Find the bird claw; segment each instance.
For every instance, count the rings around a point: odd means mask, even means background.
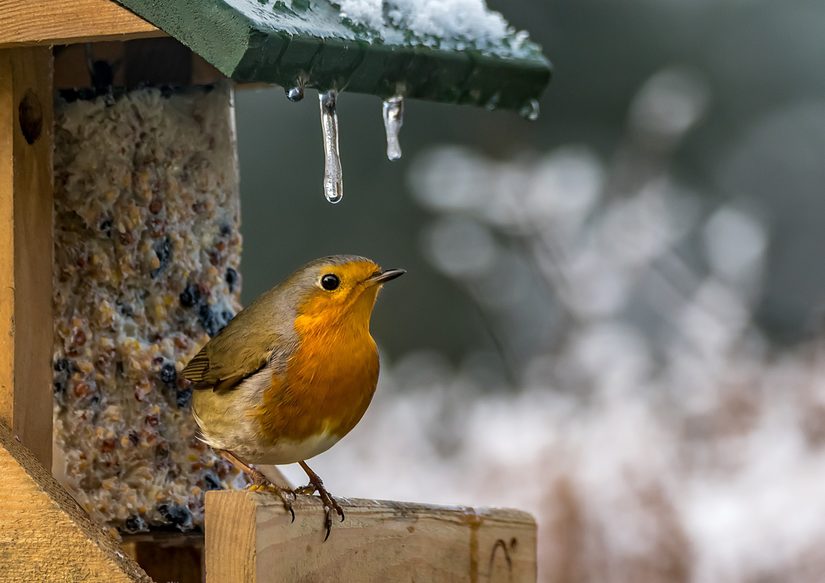
[[[334,510],[340,518],[338,522],[342,522],[346,519],[343,509],[335,499],[326,489],[320,479],[316,481],[311,481],[308,485],[295,488],[292,492],[296,495],[312,495],[317,492],[319,497],[323,503],[324,513],[324,524],[326,532],[324,539],[324,543],[329,537],[331,532],[332,522],[332,511]]]
[[[332,510],[334,509],[339,516],[342,523],[345,517],[342,507],[337,502],[321,484],[317,489],[319,497],[323,500],[325,514],[324,521],[326,532],[324,543],[329,538],[332,525]]]
[[[323,542],[326,542],[330,536],[332,524],[330,508],[324,504],[325,516],[325,521],[324,519],[326,533]]]
[[[334,509],[340,517],[339,522],[343,522],[345,518],[343,510],[337,502],[330,496],[332,507],[326,503],[324,503],[325,519],[325,525],[326,533],[324,539],[324,543],[329,538],[332,525],[332,510]]]
[[[293,507],[293,503],[295,499],[295,494],[292,490],[284,489],[279,487],[268,479],[260,472],[256,471],[250,475],[252,483],[248,485],[246,489],[251,492],[272,493],[276,494],[280,499],[286,511],[290,512],[291,518],[291,523],[294,523],[296,516]]]

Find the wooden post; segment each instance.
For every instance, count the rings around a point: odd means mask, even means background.
[[[300,495],[294,506],[296,519],[293,524],[276,496],[247,492],[213,491],[206,494],[206,583],[304,581],[406,582],[411,581],[523,582],[536,580],[536,523],[529,514],[514,510],[477,510],[461,507],[440,507],[406,503],[339,499],[346,514],[345,522],[334,522],[330,538],[324,543],[323,512],[320,499]]]
[[[52,316],[53,202],[52,168],[53,124],[52,57],[48,46],[19,49],[0,50],[0,419],[12,428],[14,435],[28,447],[46,468],[51,468],[52,430],[52,356],[53,320]]]

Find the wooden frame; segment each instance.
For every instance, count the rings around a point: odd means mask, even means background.
[[[0,50],[0,417],[47,468],[51,466],[52,434],[52,266],[53,248],[52,147],[53,103],[51,50],[44,47]]]
[[[16,441],[7,427],[0,423],[0,491],[2,495],[2,511],[0,515],[0,577],[4,582],[63,581],[81,581],[107,583],[152,582],[139,566],[117,547],[116,541],[104,530],[92,522],[86,514],[31,453]]]
[[[0,50],[0,491],[4,492],[0,520],[0,572],[5,581],[81,580],[106,582],[150,581],[140,568],[117,549],[115,542],[93,523],[51,475],[52,437],[52,352],[53,178],[52,174],[53,116],[52,52],[48,46]]]
[[[68,44],[89,41],[114,40],[166,36],[161,30],[114,2],[107,0],[0,0],[0,48],[36,45]]]

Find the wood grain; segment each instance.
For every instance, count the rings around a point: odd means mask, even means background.
[[[50,45],[102,40],[120,40],[166,35],[161,30],[111,0],[0,0],[0,48],[27,45]]]
[[[323,543],[322,506],[318,498],[301,496],[295,504],[296,520],[292,523],[278,500],[265,494],[223,491],[206,493],[206,583],[290,581],[323,581],[396,582],[426,581],[509,582],[536,581],[536,523],[528,513],[512,510],[487,510],[364,500],[339,500],[346,514],[345,522],[335,522],[329,540]]]
[[[0,550],[0,580],[10,583],[51,582],[97,582],[106,583],[137,582],[150,583],[151,579],[119,549],[115,541],[91,521],[75,502],[28,451],[15,441],[6,425],[0,424]]]
[[[45,467],[50,467],[52,443],[52,316],[53,210],[52,174],[53,122],[52,60],[50,49],[43,47],[0,50],[0,419],[11,427],[15,435],[32,451]]]

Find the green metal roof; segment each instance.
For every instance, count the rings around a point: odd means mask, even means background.
[[[539,48],[522,34],[510,34],[494,43],[469,35],[447,38],[415,33],[401,25],[387,24],[376,29],[343,16],[336,5],[327,0],[116,0],[123,5],[185,44],[227,76],[239,82],[275,83],[285,87],[300,86],[373,94],[385,98],[398,94],[413,98],[517,110],[527,107],[540,96],[550,79],[551,67]]]

